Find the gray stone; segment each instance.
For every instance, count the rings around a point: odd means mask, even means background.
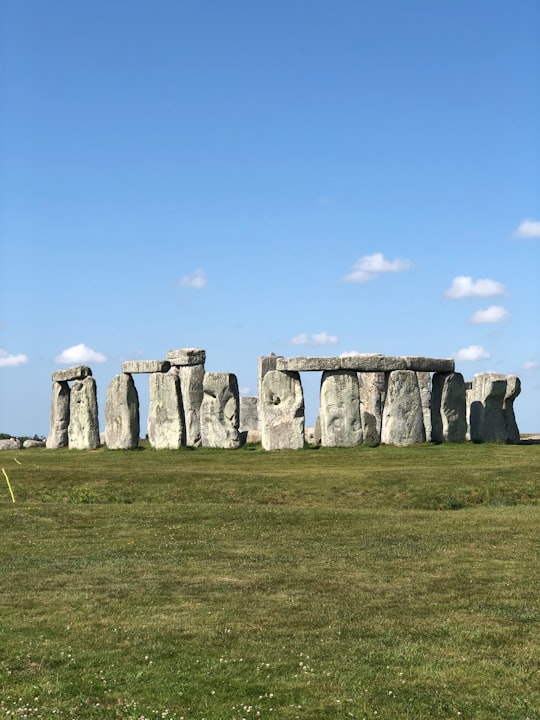
[[[437,372],[454,372],[455,368],[455,359],[448,359],[432,358],[420,356],[405,356],[403,359],[406,365],[406,369],[413,370],[417,372],[428,372],[432,373]]]
[[[416,373],[420,392],[423,414],[424,425],[426,437],[426,443],[431,441],[432,426],[431,417],[431,373],[418,371]]]
[[[24,441],[22,446],[26,449],[39,447],[41,448],[46,446],[45,442],[41,440],[28,439]]]
[[[258,398],[260,399],[262,395],[262,384],[264,377],[266,373],[272,370],[276,370],[277,359],[282,359],[282,356],[278,356],[272,352],[269,356],[260,356],[258,360]]]
[[[295,372],[284,372],[277,370],[271,370],[265,374],[263,381],[259,408],[263,448],[266,450],[301,449],[304,444],[304,429],[305,425],[304,410],[304,398],[299,374]]]
[[[153,449],[177,449],[185,444],[185,430],[180,381],[176,374],[162,373],[158,372],[150,374],[149,383],[149,406],[147,426],[148,439]]]
[[[258,398],[254,396],[242,396],[240,399],[240,431],[260,431],[258,408]]]
[[[55,381],[52,387],[52,397],[50,411],[50,425],[49,434],[46,443],[47,449],[57,449],[63,447],[67,447],[69,443],[68,434],[68,430],[70,418],[70,388],[67,381]]]
[[[18,438],[10,438],[8,439],[0,439],[0,450],[20,450],[22,445],[21,442]]]
[[[368,353],[364,354],[350,355],[341,357],[341,367],[344,369],[350,369],[359,372],[388,372],[401,369],[406,369],[405,359],[398,356],[387,356],[376,353]]]
[[[207,447],[235,449],[240,447],[241,441],[239,430],[239,395],[236,375],[229,373],[210,372],[205,374],[203,386],[205,391],[201,407],[201,428],[202,446]]]
[[[360,372],[359,380],[360,409],[363,433],[363,442],[373,446],[379,445],[381,439],[382,417],[386,395],[387,383],[387,373],[383,372]]]
[[[82,380],[93,375],[89,366],[75,366],[62,370],[55,371],[52,375],[52,382],[58,382]]]
[[[344,369],[359,372],[389,372],[397,370],[406,369],[422,372],[453,371],[455,367],[454,359],[443,359],[423,357],[401,356],[387,356],[375,353],[367,353],[333,357],[297,357],[287,358],[279,357],[276,361],[276,369],[283,371],[326,371]]]
[[[161,372],[164,373],[168,371],[171,365],[169,361],[165,360],[134,360],[132,361],[127,361],[122,363],[121,368],[123,373],[128,374],[135,374]]]
[[[245,439],[245,444],[252,444],[261,443],[262,439],[262,435],[260,431],[248,430],[249,431],[244,431],[246,436]]]
[[[205,350],[196,348],[183,348],[185,349],[172,350],[168,351],[166,358],[172,365],[179,366],[204,365],[206,358],[206,354]]]
[[[133,449],[137,447],[140,433],[139,400],[137,391],[131,374],[124,373],[115,376],[111,382],[107,392],[105,408],[105,444],[110,449]]]
[[[390,373],[388,380],[387,391],[384,407],[381,434],[381,442],[388,445],[407,446],[425,442],[426,437],[423,419],[423,413],[421,397],[416,372],[411,370],[400,370]]]
[[[184,417],[186,440],[186,445],[190,447],[196,447],[201,445],[201,407],[204,395],[203,385],[205,373],[204,365],[200,364],[193,365],[173,366],[171,372],[176,372],[179,377]]]
[[[467,427],[466,412],[466,389],[463,377],[460,373],[435,373],[432,382],[432,399],[431,410],[432,440],[437,443],[449,442],[454,443],[460,443],[466,440]]]
[[[337,370],[341,369],[341,358],[337,357],[301,357],[283,358],[279,357],[276,362],[276,369],[280,371],[294,372],[307,371],[316,371]]]
[[[100,444],[96,383],[93,377],[89,376],[84,379],[75,381],[71,387],[70,398],[68,437],[69,448],[81,450],[94,449],[98,448]]]
[[[514,413],[513,403],[521,390],[520,380],[514,375],[506,375],[495,373],[481,373],[473,377],[470,401],[470,437],[473,442],[501,442],[515,444],[520,443],[520,436]]]
[[[519,378],[514,375],[507,375],[507,387],[503,405],[503,412],[507,433],[507,442],[511,444],[518,444],[520,441],[520,432],[516,420],[513,406],[515,398],[521,393],[521,383]]]
[[[358,377],[356,371],[346,370],[325,371],[321,378],[320,405],[321,445],[329,447],[353,447],[362,443],[363,437],[360,413],[360,401]]]

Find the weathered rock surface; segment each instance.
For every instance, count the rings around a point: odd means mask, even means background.
[[[52,382],[58,382],[82,380],[93,375],[89,366],[75,366],[62,370],[55,371],[52,375]]]
[[[387,373],[383,372],[360,372],[359,380],[360,409],[364,443],[375,446],[381,443],[381,436],[382,418],[387,386]]]
[[[438,358],[432,358],[420,356],[404,356],[403,359],[406,365],[406,369],[413,370],[417,372],[427,372],[431,373],[438,372],[454,372],[455,368],[455,363],[454,359]]]
[[[265,375],[268,372],[276,369],[277,360],[282,358],[282,356],[278,356],[272,352],[269,356],[260,356],[258,360],[258,398],[262,397],[262,383]]]
[[[69,448],[82,450],[99,448],[100,442],[96,383],[93,377],[89,376],[84,379],[75,381],[71,387],[70,398],[68,437]]]
[[[423,419],[423,410],[416,372],[411,370],[399,370],[389,374],[387,392],[384,406],[381,435],[381,443],[399,446],[407,446],[425,442],[426,437]]]
[[[242,396],[240,399],[240,431],[259,431],[258,397],[253,396]]]
[[[265,450],[298,449],[302,448],[304,444],[304,429],[305,425],[303,392],[299,374],[295,372],[284,372],[277,370],[271,370],[266,373],[263,379],[259,410],[262,436],[262,445]]]
[[[171,350],[167,352],[166,358],[172,365],[179,366],[200,365],[204,365],[206,358],[206,354],[205,350],[196,348],[185,348],[183,349]]]
[[[26,449],[40,447],[45,447],[45,442],[41,440],[28,439],[23,442],[22,447]]]
[[[519,379],[515,376],[510,376],[494,373],[481,373],[473,376],[471,394],[470,417],[470,438],[475,443],[488,442],[519,443],[519,432],[515,419],[513,403],[521,389]]]
[[[449,442],[454,443],[460,443],[466,440],[467,425],[466,412],[466,389],[463,377],[460,373],[435,373],[432,380],[431,427],[431,439],[437,443]]]
[[[432,427],[431,416],[431,374],[428,372],[420,371],[416,371],[422,405],[424,425],[426,438],[426,443],[431,440]]]
[[[7,439],[0,439],[0,450],[18,450],[22,447],[21,441],[17,438],[9,438]]]
[[[147,426],[147,432],[150,445],[155,449],[177,449],[185,444],[185,431],[180,381],[177,375],[159,372],[150,374],[149,383],[149,406]]]
[[[341,369],[341,357],[319,357],[299,356],[301,357],[282,358],[284,357],[277,358],[276,365],[277,370],[289,372],[316,371],[337,370]]]
[[[276,369],[283,371],[326,371],[344,369],[353,370],[357,372],[388,372],[403,369],[408,369],[420,372],[454,371],[455,363],[453,359],[445,359],[405,356],[389,356],[373,353],[331,357],[296,357],[288,358],[278,357],[276,363]]]
[[[210,372],[205,374],[203,386],[204,390],[204,395],[201,407],[201,428],[202,446],[207,447],[237,449],[241,443],[239,429],[239,396],[237,380],[235,374],[227,373]]]
[[[67,381],[54,381],[52,388],[52,395],[50,411],[50,423],[49,434],[46,443],[47,449],[57,449],[63,447],[67,447],[69,442],[68,434],[68,430],[70,418],[70,388]]]
[[[105,443],[109,449],[133,449],[137,447],[140,433],[139,400],[137,391],[131,374],[124,373],[115,376],[109,385],[106,397],[105,412]]]
[[[358,377],[356,371],[344,370],[325,371],[321,378],[320,405],[321,445],[329,447],[352,447],[362,443],[363,436],[360,413],[360,402]]]
[[[165,360],[134,360],[132,361],[127,361],[122,363],[121,368],[123,373],[128,374],[135,374],[160,372],[164,373],[168,371],[171,365],[169,361]]]
[[[205,372],[204,365],[200,364],[191,365],[173,366],[170,370],[178,375],[180,383],[186,437],[185,441],[187,446],[192,447],[200,446],[202,441],[201,436],[201,407],[204,395],[203,384]]]
[[[518,444],[520,441],[520,432],[516,420],[513,406],[514,401],[521,391],[521,381],[516,375],[507,375],[507,388],[503,404],[503,414],[505,419],[505,423],[507,431],[507,442],[511,444]]]

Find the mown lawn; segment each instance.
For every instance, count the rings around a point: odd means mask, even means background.
[[[0,474],[0,717],[239,720],[243,718],[330,719],[336,718],[502,720],[540,718],[539,662],[540,624],[538,541],[539,532],[540,446],[465,445],[306,450],[268,453],[253,445],[237,451],[204,450],[156,451],[3,451],[0,458],[17,502],[12,503],[5,476]]]

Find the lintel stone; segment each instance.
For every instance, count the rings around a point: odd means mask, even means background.
[[[90,367],[81,365],[82,366],[75,366],[62,370],[55,371],[52,375],[52,382],[58,382],[82,380],[93,375]]]
[[[122,362],[121,368],[123,373],[130,374],[150,373],[159,372],[166,373],[170,368],[170,363],[166,360],[135,360],[131,361]]]
[[[276,358],[276,370],[292,372],[311,371],[352,370],[359,372],[390,372],[398,370],[411,370],[419,372],[453,372],[455,368],[455,363],[453,359],[445,359],[421,357],[387,356],[380,354],[359,354],[340,357],[304,357]]]
[[[187,366],[204,364],[206,359],[206,354],[205,350],[196,348],[185,348],[183,349],[171,350],[167,352],[167,356],[166,357],[170,364],[176,366]]]

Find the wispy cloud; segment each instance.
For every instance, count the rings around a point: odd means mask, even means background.
[[[16,354],[16,355],[8,353],[6,350],[0,348],[0,367],[17,367],[26,364],[28,361],[28,357],[23,354]]]
[[[475,361],[489,358],[492,355],[487,351],[480,345],[473,345],[461,349],[453,355],[454,359],[464,361]]]
[[[540,221],[535,221],[528,219],[524,219],[517,228],[514,233],[514,237],[525,239],[534,238],[540,238]]]
[[[94,362],[95,363],[101,363],[106,362],[107,358],[103,353],[95,351],[81,343],[63,350],[55,359],[56,363],[69,365],[73,364]]]
[[[310,334],[302,333],[293,337],[288,342],[293,345],[303,345],[314,346],[331,345],[336,344],[338,340],[336,336],[332,336],[325,332]]]
[[[469,297],[485,297],[505,294],[505,286],[500,282],[490,279],[482,279],[474,280],[469,276],[458,276],[453,279],[452,284],[446,293],[446,297],[453,299],[457,299]]]
[[[397,258],[392,261],[386,259],[382,253],[374,253],[376,254],[364,256],[358,260],[354,264],[351,272],[342,278],[344,282],[367,282],[375,279],[380,275],[384,273],[393,273],[405,271],[412,267],[412,263],[406,259]]]
[[[527,371],[534,370],[540,367],[540,362],[533,360],[529,361],[524,362],[524,369]]]
[[[469,318],[469,322],[473,324],[490,323],[502,323],[510,317],[510,312],[502,306],[492,305],[484,310],[478,310]]]
[[[179,286],[189,288],[200,289],[204,288],[207,284],[206,272],[201,269],[196,269],[193,273],[184,275],[179,282]]]

